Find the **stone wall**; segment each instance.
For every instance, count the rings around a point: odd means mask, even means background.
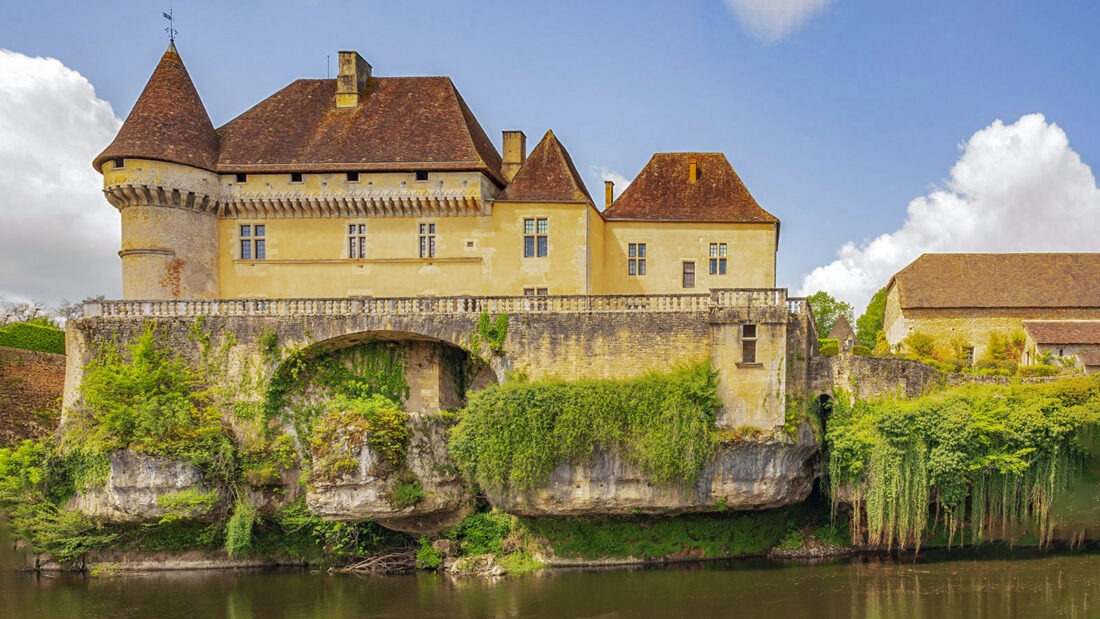
[[[12,445],[24,439],[46,436],[55,430],[59,417],[65,370],[66,355],[29,351],[0,346],[0,446]]]

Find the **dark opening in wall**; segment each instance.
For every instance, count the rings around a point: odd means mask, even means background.
[[[114,169],[118,169],[124,167],[124,159],[122,158],[114,158],[112,161],[113,167]]]
[[[236,173],[235,176],[235,181],[238,183],[245,183],[247,180],[247,174],[243,173]]]
[[[428,171],[415,171],[415,180],[420,181],[428,181]]]
[[[290,175],[290,182],[295,183],[299,183],[303,181],[303,176],[301,172],[292,172]]]
[[[347,172],[346,177],[347,182],[359,182],[359,172]]]

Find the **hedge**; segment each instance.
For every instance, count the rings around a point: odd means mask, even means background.
[[[65,332],[57,328],[27,323],[15,323],[0,328],[0,346],[36,351],[60,354],[65,354]]]

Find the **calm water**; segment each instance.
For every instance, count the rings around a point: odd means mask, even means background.
[[[13,553],[4,524],[0,524],[0,617],[71,617],[117,619],[135,617],[299,618],[308,617],[763,617],[770,619],[816,619],[824,617],[917,618],[1100,617],[1100,555],[1081,553],[1002,560],[976,560],[957,553],[948,560],[913,562],[855,560],[816,566],[755,561],[701,567],[620,571],[549,572],[491,582],[476,580],[455,581],[432,574],[369,578],[290,571],[184,572],[119,577],[37,576],[16,571],[21,559]]]

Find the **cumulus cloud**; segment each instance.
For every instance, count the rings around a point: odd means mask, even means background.
[[[726,5],[750,34],[761,40],[768,42],[778,42],[806,24],[809,20],[821,14],[833,0],[724,0]]]
[[[603,166],[593,165],[589,165],[589,171],[591,175],[599,180],[599,189],[602,190],[603,181],[611,180],[614,184],[614,189],[616,200],[632,181],[619,173]],[[598,196],[603,194],[599,191],[597,191]]]
[[[108,102],[99,99],[87,79],[55,59],[33,57],[0,48],[0,244],[0,300],[19,302],[34,300],[57,304],[61,299],[78,300],[95,294],[120,297],[119,234],[118,214],[103,200],[101,177],[91,168],[91,160],[109,143],[121,124]]]
[[[1071,147],[1063,129],[1034,113],[1007,125],[999,120],[974,134],[961,148],[962,152],[943,188],[909,202],[907,219],[900,229],[859,245],[849,241],[839,249],[836,260],[802,277],[801,295],[823,290],[851,303],[861,312],[874,291],[886,284],[892,275],[924,252],[951,252],[1100,251],[1100,189],[1091,170]]]

